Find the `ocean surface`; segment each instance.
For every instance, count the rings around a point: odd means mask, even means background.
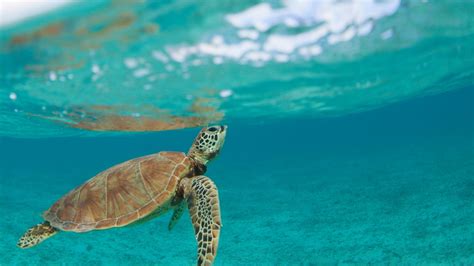
[[[137,226],[84,233],[60,233],[34,248],[23,250],[16,247],[17,240],[28,228],[42,221],[41,214],[63,195],[101,171],[126,160],[161,151],[187,151],[200,127],[212,124],[228,124],[226,143],[219,157],[210,163],[206,175],[213,179],[219,189],[223,224],[215,265],[474,265],[474,51],[474,3],[466,1],[309,1],[179,1],[88,1],[76,2],[21,23],[0,27],[0,237],[0,265],[194,265],[196,257],[196,245],[190,218],[186,212],[172,232],[167,227],[171,213]]]

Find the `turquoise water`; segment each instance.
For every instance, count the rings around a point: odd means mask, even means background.
[[[171,213],[139,226],[78,234],[63,232],[32,249],[20,250],[14,245],[26,229],[41,221],[40,214],[62,195],[104,169],[129,159],[163,150],[187,151],[200,127],[210,123],[226,123],[230,129],[220,157],[209,165],[207,174],[219,187],[223,225],[216,265],[421,265],[470,265],[474,263],[474,45],[474,5],[464,1],[394,1],[374,2],[268,1],[221,1],[117,2],[102,1],[95,3],[77,3],[24,23],[0,29],[0,209],[3,218],[0,222],[0,265],[193,265],[196,246],[190,219],[187,212],[171,232],[166,229]]]

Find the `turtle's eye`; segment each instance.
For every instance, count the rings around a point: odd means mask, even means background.
[[[208,128],[208,131],[213,132],[217,131],[218,129],[217,128],[213,126],[213,127]]]

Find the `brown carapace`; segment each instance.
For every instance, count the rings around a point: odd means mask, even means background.
[[[227,130],[227,126],[212,126],[201,129],[187,155],[180,152],[161,152],[127,161],[105,170],[78,187],[68,193],[57,201],[43,214],[44,222],[29,229],[20,239],[17,245],[22,248],[28,248],[36,245],[60,231],[84,232],[125,226],[140,221],[147,221],[170,210],[175,210],[169,225],[170,230],[176,223],[187,206],[189,210],[198,244],[198,265],[210,265],[214,260],[217,249],[221,224],[219,201],[217,188],[211,179],[203,175],[206,169],[206,164],[217,155],[223,146]]]

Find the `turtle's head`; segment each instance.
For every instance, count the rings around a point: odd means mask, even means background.
[[[197,136],[188,153],[188,156],[191,157],[200,163],[206,165],[208,161],[216,157],[220,151],[223,146],[226,135],[227,130],[227,126],[218,125],[214,125],[202,129]]]

